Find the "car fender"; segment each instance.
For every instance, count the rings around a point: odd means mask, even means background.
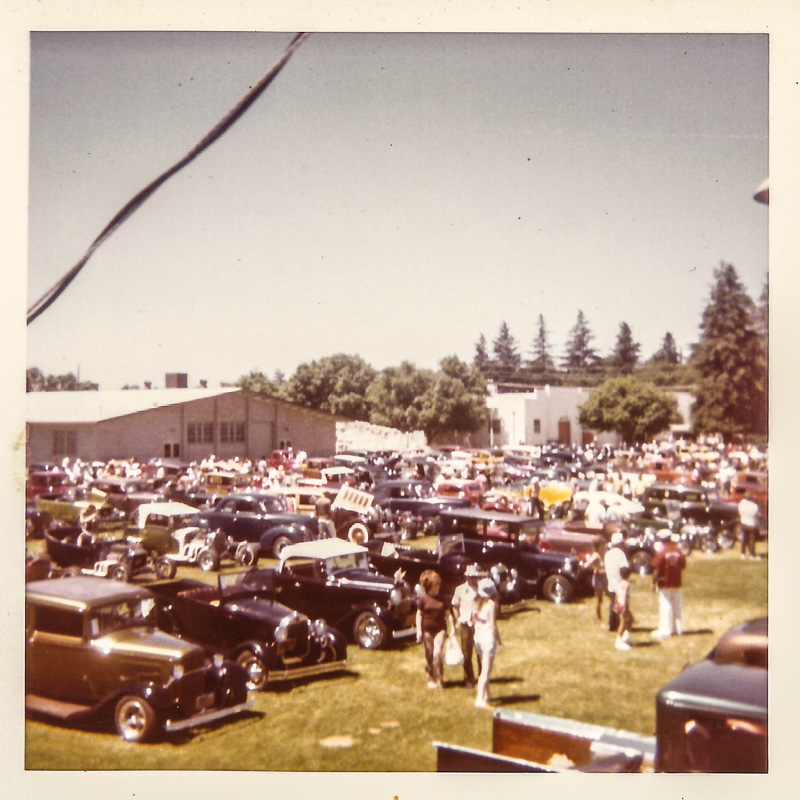
[[[268,670],[271,668],[275,659],[273,648],[265,642],[257,640],[247,640],[237,644],[235,648],[231,650],[227,656],[231,661],[235,661],[243,651],[250,651],[263,661]]]
[[[275,540],[280,536],[286,536],[294,543],[298,543],[306,540],[306,530],[294,524],[286,525],[280,524],[266,530],[260,535],[259,542],[262,551],[270,551]]]
[[[352,625],[357,616],[365,612],[372,613],[387,625],[390,630],[397,626],[397,618],[394,612],[376,603],[367,603],[365,604],[352,607],[349,612],[340,618],[337,622],[336,627],[341,630],[344,627]]]

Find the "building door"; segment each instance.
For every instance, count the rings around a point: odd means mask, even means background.
[[[569,445],[571,444],[571,425],[569,419],[561,419],[558,423],[558,440],[560,444]]]
[[[582,444],[584,448],[594,443],[594,433],[591,431],[584,430],[582,434]]]

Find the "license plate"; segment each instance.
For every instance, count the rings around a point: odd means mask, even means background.
[[[199,695],[196,701],[196,710],[201,711],[205,710],[213,706],[215,697],[213,691],[208,693]]]

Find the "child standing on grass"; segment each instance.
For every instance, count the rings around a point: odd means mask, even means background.
[[[629,633],[633,618],[630,608],[631,582],[631,571],[629,567],[625,566],[620,569],[620,580],[618,584],[614,600],[614,609],[619,616],[620,622],[615,644],[616,649],[624,651],[630,650],[630,646],[628,643]]]

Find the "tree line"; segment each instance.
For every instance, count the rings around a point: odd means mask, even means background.
[[[581,412],[581,424],[597,431],[618,431],[628,442],[648,438],[676,420],[676,408],[663,387],[689,389],[695,395],[691,422],[696,433],[719,433],[729,440],[736,436],[766,435],[768,422],[768,327],[769,305],[768,279],[757,303],[746,293],[733,266],[723,262],[715,272],[710,298],[700,321],[700,336],[687,358],[679,351],[671,333],[666,333],[658,351],[642,363],[640,359],[641,347],[627,323],[622,321],[612,354],[602,359],[592,344],[594,336],[582,310],[569,334],[565,352],[557,366],[543,314],[538,316],[537,332],[526,360],[504,321],[490,351],[481,333],[471,365],[454,355],[441,359],[438,370],[420,369],[409,361],[378,371],[357,355],[336,354],[301,364],[290,378],[277,370],[271,378],[255,369],[232,384],[252,392],[347,418],[408,431],[422,430],[430,441],[460,438],[487,425],[485,401],[490,381],[502,390],[520,390],[545,383],[596,387]],[[27,370],[26,391],[59,391],[97,389],[98,384],[79,380],[73,375],[47,376],[34,367]]]

